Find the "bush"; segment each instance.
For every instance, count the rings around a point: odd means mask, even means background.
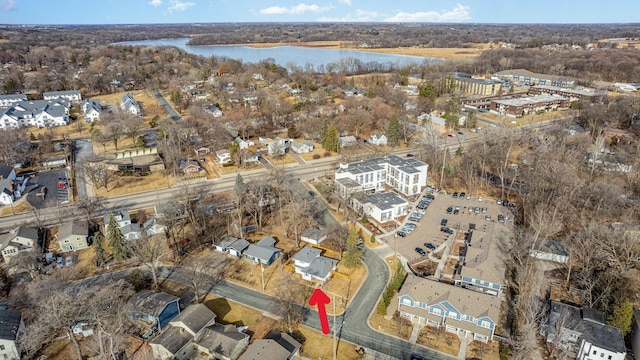
[[[361,220],[362,225],[363,224],[365,224],[369,223],[368,216],[367,218],[366,214],[364,214]]]
[[[376,243],[376,238],[374,233],[372,233],[370,238],[370,242],[372,243]]]
[[[223,167],[228,167],[233,166],[236,164],[233,162],[229,162],[231,163],[226,163],[221,166]]]
[[[128,282],[134,287],[136,291],[139,291],[147,288],[148,286],[148,281],[143,271],[137,268],[131,271],[128,278]]]
[[[329,157],[331,156],[331,152],[327,151],[326,150],[323,154],[324,157]]]
[[[318,154],[315,154],[311,157],[316,160],[321,158],[322,157]]]
[[[386,316],[387,314],[386,307],[384,304],[384,302],[380,302],[377,307],[376,310],[377,313],[381,315]]]

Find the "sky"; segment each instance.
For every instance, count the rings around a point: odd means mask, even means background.
[[[218,23],[241,22],[412,22],[455,23],[623,23],[640,22],[638,15],[640,4],[636,0],[422,0],[205,0],[0,0],[0,24],[141,24],[164,23]]]

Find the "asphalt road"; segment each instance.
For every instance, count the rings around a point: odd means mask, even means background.
[[[77,139],[75,142],[75,162],[74,167],[76,184],[78,192],[79,199],[85,199],[88,197],[87,186],[83,172],[82,168],[87,159],[91,158],[93,155],[93,149],[92,144],[89,139],[83,139]]]
[[[169,114],[172,120],[177,121],[178,121],[182,120],[181,116],[177,113],[173,107],[169,104],[161,93],[157,90],[153,90],[154,95],[158,100],[160,104],[164,107]]]

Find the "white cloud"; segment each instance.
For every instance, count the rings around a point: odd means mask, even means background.
[[[275,6],[267,8],[261,9],[259,13],[266,15],[297,15],[307,13],[309,12],[314,13],[320,13],[328,11],[332,9],[333,5],[324,6],[320,6],[315,4],[308,5],[304,3],[300,3],[300,4],[290,7],[291,8]]]
[[[351,6],[352,2],[351,0],[339,0],[339,3],[344,4],[350,6]]]
[[[152,0],[148,2],[150,3],[149,4],[155,7],[159,7],[158,6],[162,5],[162,0]]]
[[[450,11],[434,11],[410,13],[400,12],[391,17],[384,19],[385,22],[458,22],[468,20],[471,18],[469,11],[469,7],[459,4]]]
[[[18,9],[18,5],[16,1],[14,0],[0,0],[0,11],[6,12],[11,11],[17,10]]]
[[[351,14],[347,14],[346,16],[338,18],[326,17],[319,18],[318,21],[323,22],[366,22],[375,21],[381,16],[377,12],[358,9],[356,12],[355,16]]]
[[[167,9],[170,13],[174,11],[183,11],[195,5],[197,5],[193,2],[185,2],[178,0],[171,0],[170,3],[171,4]]]

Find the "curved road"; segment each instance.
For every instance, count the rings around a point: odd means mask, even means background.
[[[370,250],[366,250],[364,260],[368,270],[367,277],[345,311],[344,315],[336,317],[340,339],[371,349],[398,359],[410,359],[411,354],[419,354],[427,359],[438,360],[450,360],[456,358],[387,334],[373,330],[368,323],[368,319],[375,307],[390,278],[389,268],[383,260]],[[222,281],[214,285],[208,284],[202,287],[211,293],[264,312],[270,312],[271,296],[228,281]],[[75,283],[76,290],[84,285],[93,286],[103,284],[118,279],[126,279],[131,269],[126,269],[81,280]],[[158,269],[158,277],[178,282],[190,288],[187,272],[183,269],[167,266],[163,266]],[[318,331],[322,331],[317,312],[306,306],[303,311],[303,324]],[[333,318],[329,317],[329,324],[333,334]]]

